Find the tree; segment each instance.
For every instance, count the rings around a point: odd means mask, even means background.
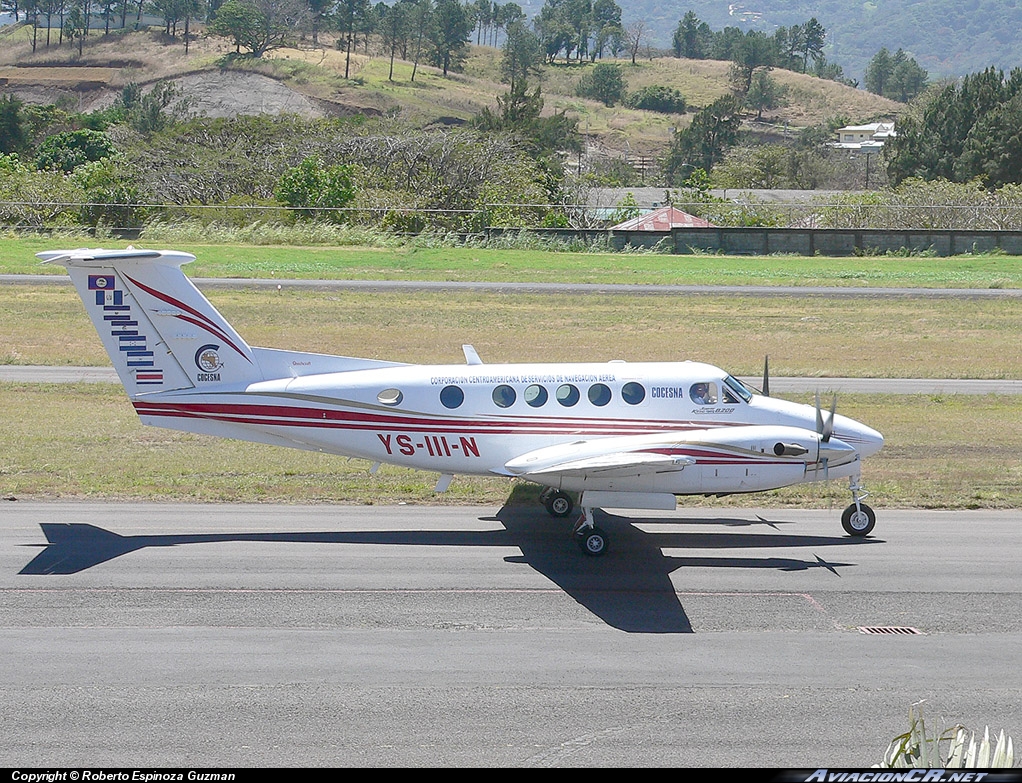
[[[56,169],[69,173],[79,166],[91,161],[97,161],[116,155],[116,150],[107,133],[86,129],[56,133],[43,141],[37,152],[35,162],[37,169]]]
[[[680,21],[675,31],[673,39],[673,50],[676,57],[682,57],[692,59],[705,59],[708,54],[713,35],[712,31],[706,23],[700,21],[694,12],[689,10]]]
[[[392,6],[388,6],[384,3],[380,2],[377,6],[380,22],[380,34],[385,48],[389,54],[389,67],[388,80],[393,81],[395,57],[402,44],[406,42],[409,31],[409,24],[408,3],[397,3]]]
[[[893,73],[894,67],[890,53],[886,47],[882,47],[870,60],[865,71],[864,82],[866,91],[882,96],[886,96],[890,79]]]
[[[447,77],[449,70],[460,71],[467,53],[467,45],[472,29],[471,21],[464,7],[456,0],[438,0],[436,6],[432,42],[434,53],[434,64],[442,68],[443,75]]]
[[[608,44],[614,42],[615,50],[624,35],[624,31],[622,23],[622,8],[613,0],[595,0],[592,5],[591,16],[591,29],[590,33],[592,40],[590,47],[590,57],[593,62],[598,57],[602,57],[604,50]]]
[[[509,25],[500,63],[500,72],[502,81],[510,84],[513,94],[517,81],[526,81],[530,74],[538,72],[542,61],[540,42],[538,36],[531,32],[523,22],[519,20]]]
[[[940,179],[963,182],[986,173],[973,156],[968,163],[962,158],[968,142],[973,149],[995,149],[996,145],[988,147],[987,135],[1002,124],[996,113],[1011,110],[1006,107],[1022,90],[1022,69],[1013,70],[1006,80],[1002,71],[990,68],[985,71],[964,77],[958,83],[949,83],[927,95],[925,102],[899,122],[898,135],[887,142],[884,149],[889,177],[895,185],[910,177],[916,177],[927,180]]]
[[[733,89],[741,95],[745,95],[750,88],[754,75],[758,69],[771,69],[776,59],[776,51],[774,41],[763,32],[754,30],[748,32],[744,37],[735,47],[731,58],[733,62],[730,76]]]
[[[907,102],[921,93],[927,85],[928,73],[920,67],[916,61],[899,48],[893,57],[886,48],[881,48],[869,62],[865,75],[865,87],[869,92],[903,102]]]
[[[686,100],[679,90],[661,85],[651,85],[641,89],[627,97],[625,104],[631,108],[670,114],[684,114],[686,109]]]
[[[232,39],[239,52],[242,47],[249,49],[252,56],[258,58],[268,51],[284,46],[299,30],[308,17],[308,6],[301,0],[228,0],[217,10],[216,17],[208,27],[209,34]]]
[[[310,156],[297,166],[287,171],[281,178],[275,190],[275,197],[282,203],[297,209],[299,215],[312,218],[325,217],[335,222],[344,222],[344,212],[338,210],[348,206],[355,199],[354,168],[348,165],[324,166],[320,160]]]
[[[928,73],[920,67],[914,58],[910,58],[900,47],[892,58],[893,70],[889,80],[889,89],[885,95],[901,102],[908,102],[920,94],[926,88],[928,81]]]
[[[584,74],[576,88],[576,95],[600,101],[609,107],[623,100],[625,93],[625,83],[623,71],[620,65],[607,63],[599,63]]]
[[[23,102],[15,96],[8,94],[0,97],[0,153],[7,154],[18,152],[24,149],[27,139],[25,129],[22,123],[22,111]]]
[[[723,158],[724,154],[736,142],[742,116],[742,107],[740,99],[734,95],[728,94],[716,100],[697,114],[689,126],[675,135],[665,161],[664,169],[668,184],[676,185],[687,179],[689,170],[700,168],[708,171]]]
[[[337,5],[337,17],[342,36],[338,41],[338,48],[345,50],[345,80],[350,77],[350,63],[355,31],[360,19],[364,18],[369,8],[368,0],[340,0]]]
[[[753,77],[748,91],[745,97],[745,105],[757,111],[757,120],[761,122],[763,110],[771,110],[783,106],[788,91],[776,82],[766,71],[758,71]]]
[[[823,57],[823,52],[826,36],[826,30],[814,16],[802,26],[803,73],[808,71],[808,61],[812,59],[816,61]]]
[[[625,31],[625,36],[631,57],[631,64],[635,65],[638,51],[647,31],[647,26],[646,22],[639,20],[628,25]]]
[[[62,34],[69,39],[78,43],[78,56],[82,56],[84,40],[88,35],[91,10],[91,0],[75,0],[69,12],[64,18],[62,28]]]

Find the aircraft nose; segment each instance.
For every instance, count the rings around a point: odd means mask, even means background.
[[[884,443],[884,438],[881,433],[857,421],[843,416],[839,414],[835,422],[835,435],[855,449],[861,457],[866,457],[876,453],[881,449]]]
[[[862,424],[857,424],[856,431],[856,439],[855,446],[861,456],[866,457],[876,453],[881,449],[884,443],[884,437],[880,432]]]

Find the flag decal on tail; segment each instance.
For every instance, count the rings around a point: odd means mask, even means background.
[[[95,305],[103,310],[103,321],[108,325],[110,335],[116,340],[117,348],[125,357],[127,367],[134,371],[136,385],[141,386],[162,386],[164,382],[164,370],[156,366],[154,353],[150,348],[148,337],[139,330],[139,321],[132,316],[131,305],[121,289],[117,288],[117,280],[115,275],[88,275],[88,289],[95,292]]]

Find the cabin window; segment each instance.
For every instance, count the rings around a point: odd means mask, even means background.
[[[612,395],[611,391],[607,385],[598,383],[591,386],[588,391],[588,400],[595,406],[605,406],[611,401]]]
[[[564,384],[559,386],[556,392],[556,400],[563,406],[570,407],[576,405],[580,398],[580,393],[577,387],[571,384]]]
[[[690,398],[696,405],[705,405],[716,404],[717,400],[717,384],[714,382],[697,382],[690,387]]]
[[[393,406],[401,403],[403,399],[403,393],[399,390],[394,388],[390,388],[379,392],[377,399],[381,404]]]
[[[464,392],[460,387],[453,385],[448,385],[441,390],[440,395],[440,401],[446,408],[453,409],[460,407],[464,401]]]
[[[625,402],[631,405],[638,405],[645,399],[646,392],[642,384],[635,382],[628,382],[621,388],[621,395]]]
[[[532,407],[537,408],[545,405],[548,399],[548,391],[541,385],[534,384],[527,387],[524,392],[523,396],[527,404]]]
[[[493,401],[498,407],[505,408],[511,407],[514,403],[516,399],[516,392],[511,386],[505,385],[500,385],[493,390],[492,397]]]

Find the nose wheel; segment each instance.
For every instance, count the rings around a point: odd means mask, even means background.
[[[594,524],[591,508],[583,507],[581,516],[574,529],[574,536],[582,552],[591,557],[598,557],[604,555],[608,549],[609,543],[606,533]]]

